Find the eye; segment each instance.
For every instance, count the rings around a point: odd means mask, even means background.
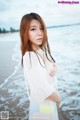
[[[37,29],[35,28],[31,28],[31,31],[35,31]]]
[[[39,29],[43,31],[43,28],[42,27]]]

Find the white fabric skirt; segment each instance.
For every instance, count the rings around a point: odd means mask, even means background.
[[[58,115],[57,107],[55,102],[48,101],[50,102],[45,101],[44,103],[40,104],[37,103],[30,99],[30,105],[29,116],[29,120],[59,120]]]

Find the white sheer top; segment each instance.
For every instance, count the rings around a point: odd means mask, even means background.
[[[28,83],[30,91],[30,97],[35,101],[38,103],[41,103],[45,101],[47,97],[51,95],[51,94],[57,90],[56,79],[55,77],[51,77],[49,74],[49,72],[53,67],[52,63],[45,57],[44,52],[44,51],[40,49],[36,52],[39,54],[36,55],[37,54],[31,51],[32,52],[26,52],[24,56],[23,57],[24,74],[26,82]],[[42,58],[44,54],[44,59],[44,61]],[[38,55],[38,57],[36,56]]]

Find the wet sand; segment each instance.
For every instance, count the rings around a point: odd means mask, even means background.
[[[0,97],[1,95],[0,100],[0,114],[3,111],[8,111],[9,113],[9,120],[23,120],[21,119],[25,118],[25,120],[27,120],[28,112],[27,110],[29,106],[29,102],[27,98],[27,95],[25,93],[22,89],[21,87],[22,93],[20,93],[19,81],[18,76],[17,78],[18,73],[15,72],[15,74],[13,74],[15,70],[15,66],[17,66],[18,62],[12,60],[12,56],[14,52],[13,50],[14,50],[16,43],[15,41],[7,42],[9,41],[0,41]],[[23,105],[19,102],[22,101],[24,102],[21,103],[25,102],[24,103]],[[15,84],[14,85],[14,80],[17,83]],[[21,76],[22,73],[19,70]],[[12,77],[9,76],[12,75]],[[22,80],[24,80],[23,77]],[[23,92],[23,96],[22,94]],[[22,100],[24,99],[24,101]],[[20,107],[19,105],[20,103]]]
[[[58,108],[58,112],[59,120],[68,120],[68,119],[65,114],[64,114],[60,108]]]
[[[3,42],[5,41],[2,42],[1,40],[0,45],[0,86],[8,76],[11,75],[12,71],[13,73],[14,68],[17,63],[18,62],[12,61],[12,59],[13,49],[16,43],[12,41],[10,42],[7,41]]]

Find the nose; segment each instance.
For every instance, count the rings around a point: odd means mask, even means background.
[[[38,31],[38,35],[42,35],[42,31],[39,29]]]

